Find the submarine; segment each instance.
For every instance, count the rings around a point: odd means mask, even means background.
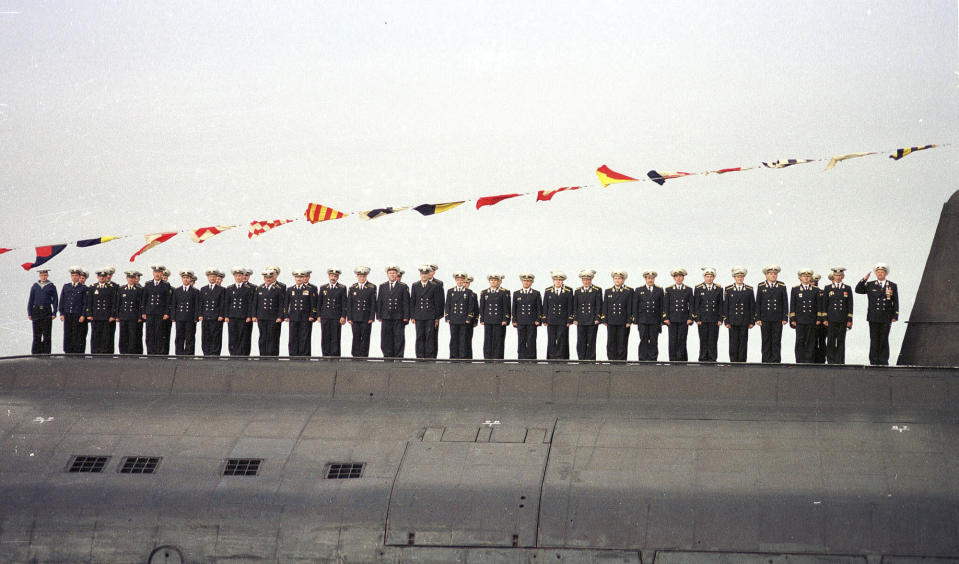
[[[959,270],[959,194],[945,203],[896,366],[638,362],[498,361],[226,357],[149,357],[110,355],[45,355],[0,358],[0,562],[255,563],[259,562],[746,563],[816,563],[911,564],[959,561]]]

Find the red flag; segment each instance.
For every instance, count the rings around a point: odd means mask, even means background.
[[[571,190],[576,190],[582,188],[579,186],[574,186],[570,187],[563,187],[558,189],[550,190],[540,190],[537,195],[537,201],[547,201],[551,200],[553,196],[557,193],[564,191]]]
[[[0,254],[3,254],[12,250],[13,249],[5,248],[0,248]]]
[[[279,220],[267,221],[252,221],[249,227],[248,238],[253,238],[254,236],[258,236],[274,228],[293,221],[293,219],[277,219]]]
[[[479,209],[484,206],[490,205],[494,205],[504,200],[520,196],[521,194],[517,193],[513,193],[515,194],[510,194],[494,196],[484,197],[478,199],[476,204],[476,208]]]
[[[158,233],[145,235],[146,243],[145,245],[130,257],[129,261],[133,263],[137,256],[154,247],[167,241],[179,233],[177,232],[166,232],[164,233]]]
[[[59,244],[57,245],[52,245],[36,247],[36,259],[34,263],[24,263],[21,265],[24,270],[29,270],[32,268],[42,265],[64,250],[68,244]]]
[[[216,225],[218,226],[201,227],[190,232],[190,236],[193,241],[197,243],[202,243],[212,237],[237,226],[231,225],[226,226],[222,225]]]

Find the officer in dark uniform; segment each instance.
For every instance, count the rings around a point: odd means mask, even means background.
[[[517,359],[535,359],[537,355],[537,346],[536,341],[538,328],[541,322],[542,314],[542,299],[539,292],[531,287],[535,279],[533,273],[520,273],[521,288],[512,294],[512,326],[517,329]]]
[[[547,359],[563,359],[568,360],[570,356],[569,347],[569,328],[573,321],[573,290],[564,284],[567,277],[563,271],[552,271],[551,276],[553,285],[543,291],[543,322],[547,328]]]
[[[172,297],[172,288],[167,282],[163,281],[164,265],[155,264],[151,265],[153,280],[146,283],[142,289],[141,317],[144,321],[146,326],[146,345],[147,353],[151,355],[167,354],[168,349],[164,350],[163,345],[164,321],[169,319],[169,308]]]
[[[688,272],[683,268],[670,270],[670,274],[674,279],[674,284],[664,289],[664,302],[663,311],[665,316],[664,324],[668,326],[669,348],[669,361],[688,361],[688,351],[687,346],[688,328],[692,323],[692,310],[693,290],[684,284],[684,279]]]
[[[440,320],[444,314],[445,299],[442,288],[437,282],[430,279],[430,274],[432,270],[429,265],[422,265],[419,270],[421,280],[413,284],[411,290],[411,318],[415,326],[416,335],[415,352],[417,358],[427,358],[436,359],[438,352],[433,344],[437,342],[436,337]]]
[[[166,316],[162,322],[161,343],[161,354],[166,355],[170,355],[171,336],[174,324],[173,316]],[[169,280],[171,273],[170,269],[165,267],[162,273],[162,281],[170,285],[171,290],[170,299],[172,302],[172,297],[173,287]]]
[[[175,355],[195,355],[195,334],[200,312],[200,292],[194,286],[197,277],[192,270],[184,270],[179,273],[182,285],[174,289],[170,307],[170,316],[176,327],[174,349]]]
[[[723,288],[714,283],[717,269],[710,267],[703,267],[704,282],[697,285],[694,290],[692,316],[698,327],[699,337],[699,354],[698,361],[703,362],[716,362],[718,355],[718,340],[719,328],[722,323],[723,299]]]
[[[511,318],[511,311],[510,290],[501,287],[501,283],[504,277],[503,273],[488,274],[489,287],[480,293],[479,308],[479,323],[484,326],[484,359],[503,359],[505,355],[505,338],[506,328]]]
[[[49,282],[49,269],[37,269],[39,280],[32,285],[28,300],[28,319],[32,320],[33,332],[33,341],[31,350],[32,354],[51,354],[52,321],[55,319],[58,308],[58,296],[55,284]]]
[[[812,362],[820,364],[825,364],[826,360],[826,351],[827,329],[824,323],[826,314],[824,302],[820,304],[820,323],[816,326],[815,333],[815,349]],[[820,287],[819,283],[821,278],[821,274],[814,273],[812,279],[812,285],[818,289]],[[820,299],[824,300],[824,295],[820,289]]]
[[[789,306],[786,285],[778,279],[778,275],[781,271],[781,267],[777,265],[765,266],[762,271],[766,278],[764,282],[759,283],[756,291],[757,323],[760,327],[762,342],[762,363],[781,363],[781,340],[783,327],[789,320]]]
[[[435,277],[439,267],[434,263],[430,263],[426,265],[430,267],[429,279],[439,286],[437,294],[444,299],[444,311],[445,309],[445,288],[443,280]],[[431,350],[438,351],[438,336],[439,332],[438,328],[439,322],[439,318],[437,321],[437,330],[432,334]]]
[[[743,283],[748,270],[740,265],[732,269],[734,283],[726,287],[723,302],[723,315],[724,323],[729,332],[729,352],[730,362],[746,362],[748,350],[748,330],[753,328],[757,317],[755,298],[752,287]]]
[[[899,315],[899,297],[897,285],[886,279],[889,271],[888,265],[884,263],[878,263],[874,269],[877,279],[869,282],[870,272],[856,284],[855,292],[859,294],[866,294],[868,299],[867,321],[870,326],[870,346],[869,359],[871,365],[888,365],[889,349],[888,341],[891,324],[897,322]]]
[[[814,359],[816,340],[815,330],[820,321],[820,290],[810,283],[814,271],[810,268],[799,269],[800,284],[792,288],[790,299],[790,326],[796,330],[795,355],[797,363],[812,363]]]
[[[219,356],[222,348],[222,332],[226,306],[226,291],[221,284],[224,273],[215,267],[208,267],[205,272],[209,283],[200,288],[200,313],[199,320],[201,324],[201,348],[204,355],[213,356]]]
[[[85,317],[89,318],[92,324],[91,337],[91,353],[96,354],[114,354],[114,322],[116,318],[115,306],[116,302],[116,290],[113,285],[108,282],[109,268],[104,267],[96,271],[97,277],[97,282],[88,288]]]
[[[398,279],[400,270],[399,266],[391,265],[386,268],[388,281],[380,285],[377,292],[376,315],[381,324],[381,348],[384,358],[403,358],[405,351],[405,330],[410,318],[410,294],[408,286]]]
[[[91,324],[91,320],[85,316],[87,295],[89,294],[89,287],[85,284],[89,276],[89,272],[82,268],[80,269],[78,286],[82,286],[84,294],[83,299],[83,307],[79,321],[78,348],[77,352],[81,354],[85,353],[89,328]]]
[[[85,349],[84,340],[81,336],[81,331],[85,328],[84,319],[84,310],[87,287],[80,283],[82,268],[73,265],[70,270],[71,281],[62,286],[59,302],[60,319],[63,324],[64,331],[63,342],[63,352],[69,354],[83,353]]]
[[[846,332],[852,328],[853,316],[853,293],[851,287],[843,283],[845,267],[833,267],[828,277],[831,283],[822,290],[823,310],[824,315],[822,324],[827,330],[826,358],[829,364],[844,364]]]
[[[285,300],[286,294],[287,285],[280,280],[281,270],[279,266],[273,265],[267,267],[275,272],[275,284],[280,290]],[[276,351],[277,356],[279,354],[281,338],[281,330],[277,330],[273,335],[274,341],[272,350]],[[280,312],[282,317],[284,311],[282,308]]]
[[[582,285],[574,291],[573,301],[574,323],[577,327],[577,355],[579,360],[596,360],[596,342],[599,324],[602,320],[602,305],[603,289],[592,284],[595,274],[595,270],[585,269],[578,272]]]
[[[645,284],[634,289],[633,320],[638,329],[639,336],[638,361],[656,361],[658,357],[658,340],[665,320],[664,303],[664,290],[654,283],[658,272],[651,270],[643,271]]]
[[[466,338],[464,352],[466,358],[473,359],[473,346],[472,348],[474,330],[478,323],[479,312],[478,297],[473,291],[474,308],[477,317],[473,324],[466,325]],[[470,284],[474,281],[474,277],[468,274],[465,279],[465,288],[470,290]]]
[[[375,317],[376,307],[376,286],[367,280],[371,268],[366,266],[353,268],[358,281],[349,287],[347,295],[347,319],[352,329],[352,345],[351,356],[356,357],[368,357],[369,353],[371,329]]]
[[[230,356],[249,356],[252,338],[252,314],[251,310],[255,288],[247,282],[247,268],[238,266],[231,269],[235,282],[224,290],[224,302],[223,317],[227,324],[228,334],[228,348]]]
[[[135,270],[130,270],[125,272],[127,284],[120,287],[116,294],[116,302],[115,307],[117,318],[119,322],[119,354],[143,354],[143,322],[141,308],[143,287],[139,284],[140,272]]]
[[[452,273],[457,285],[447,290],[445,304],[445,319],[450,329],[450,359],[468,359],[473,357],[466,355],[467,328],[477,322],[478,308],[478,302],[474,292],[466,288],[465,281],[467,274],[461,271]]]
[[[347,287],[337,281],[342,271],[336,268],[327,269],[329,283],[319,287],[319,315],[321,327],[321,350],[323,356],[341,356],[341,336],[342,326],[346,323],[347,311]]]
[[[281,332],[283,315],[285,308],[285,289],[280,287],[276,280],[277,272],[272,268],[267,268],[262,273],[265,282],[258,287],[253,295],[252,312],[252,321],[257,324],[259,333],[258,344],[260,356],[279,356],[279,351],[277,335]]]
[[[614,285],[606,289],[603,297],[601,318],[607,329],[607,360],[627,360],[629,332],[633,316],[632,310],[634,298],[633,289],[626,285],[625,281],[628,276],[627,272],[623,270],[615,270],[611,274]]]
[[[317,320],[320,299],[317,288],[308,282],[311,271],[306,269],[297,269],[292,271],[295,280],[295,284],[287,288],[285,302],[286,306],[284,318],[288,324],[288,356],[311,356],[312,324]]]
[[[115,267],[108,267],[107,272],[106,283],[113,288],[114,295],[119,292],[120,285],[117,283],[112,281],[112,278],[116,271]],[[110,346],[111,350],[115,349],[117,318],[115,317],[110,323],[109,336],[110,334]]]

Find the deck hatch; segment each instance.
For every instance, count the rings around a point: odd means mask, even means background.
[[[239,459],[227,459],[223,474],[225,476],[254,476],[258,474],[262,459],[250,459],[243,458]]]
[[[155,474],[161,457],[152,457],[128,456],[123,459],[119,469],[119,473],[134,474]]]
[[[360,478],[366,463],[329,463],[326,479],[343,479]]]
[[[74,473],[101,473],[110,457],[106,456],[74,455],[67,472]]]

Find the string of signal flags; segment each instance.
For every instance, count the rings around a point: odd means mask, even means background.
[[[355,215],[365,220],[372,220],[404,211],[412,210],[426,216],[442,213],[473,201],[477,210],[513,198],[536,195],[536,201],[548,201],[561,192],[592,188],[596,185],[585,184],[544,190],[494,195],[442,203],[395,207],[386,207],[357,211],[342,211],[317,203],[309,203],[304,213],[304,218],[290,218],[267,220],[251,220],[248,226],[248,238],[254,238],[283,225],[304,219],[312,224],[340,219]],[[947,146],[952,144],[930,144],[901,148],[891,151],[877,151],[850,153],[823,158],[808,159],[796,158],[764,162],[758,165],[724,168],[699,172],[666,171],[652,170],[648,171],[645,178],[638,178],[612,170],[605,164],[596,169],[596,174],[602,187],[625,182],[652,182],[663,186],[666,181],[692,176],[741,172],[756,169],[779,169],[817,162],[828,161],[825,170],[830,170],[843,161],[890,152],[888,157],[896,161],[918,151]],[[239,225],[214,225],[200,228],[145,234],[145,244],[128,259],[133,263],[138,256],[182,233],[188,233],[191,240],[200,244],[221,233],[239,227]],[[70,244],[85,248],[116,240],[128,238],[134,235],[100,236],[71,242],[35,246],[36,260],[20,265],[26,271],[44,264],[59,254]],[[6,248],[0,247],[0,255],[12,251],[31,247],[20,247]]]

